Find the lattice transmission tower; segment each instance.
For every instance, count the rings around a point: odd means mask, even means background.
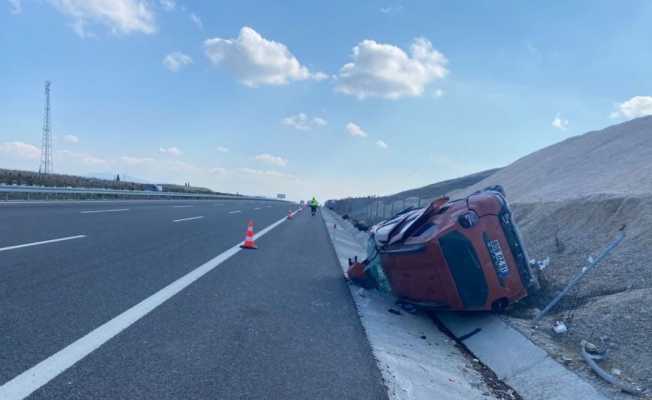
[[[45,103],[43,125],[42,139],[41,156],[39,172],[44,174],[48,174],[53,172],[52,142],[53,144],[50,122],[50,88],[51,82],[46,80],[45,85]]]

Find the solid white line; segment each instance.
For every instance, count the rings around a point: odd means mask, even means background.
[[[17,249],[21,248],[34,246],[58,242],[83,238],[87,235],[75,235],[77,236],[72,236],[43,241],[24,244],[0,248],[0,252]]]
[[[228,212],[228,214],[234,214],[241,213],[241,210],[236,210]]]
[[[175,205],[171,207],[175,208],[186,208],[195,207],[192,205]]]
[[[261,207],[257,207],[255,208],[253,209],[255,210],[261,210]]]
[[[194,217],[184,218],[181,219],[173,220],[174,223],[178,222],[194,220],[201,219],[205,217],[203,216],[198,216]]]
[[[104,213],[120,212],[129,211],[129,209],[105,209],[103,210],[90,210],[80,211],[81,214]]]
[[[43,386],[127,328],[142,318],[165,302],[240,251],[240,242],[236,245],[198,267],[134,306],[125,311],[49,357],[0,386],[0,399],[7,400],[22,400]],[[262,230],[254,238],[258,239],[286,220],[283,218]]]

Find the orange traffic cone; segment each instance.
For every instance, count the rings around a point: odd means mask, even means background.
[[[288,218],[288,220],[293,219],[293,215],[291,209],[288,212],[287,220]]]
[[[245,240],[243,244],[240,247],[244,249],[257,249],[257,247],[254,241],[254,231],[253,227],[254,227],[253,221],[249,221]]]

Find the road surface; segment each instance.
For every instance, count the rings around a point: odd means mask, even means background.
[[[224,200],[220,201],[129,201],[23,204],[0,204],[0,399],[271,399],[382,399],[388,397],[321,219],[303,211],[290,221],[283,221],[288,211],[287,203]],[[257,233],[263,230],[264,236],[257,238],[258,250],[240,251],[237,245],[245,238],[246,222],[253,219]]]

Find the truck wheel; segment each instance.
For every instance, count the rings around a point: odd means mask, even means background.
[[[492,304],[492,311],[496,312],[497,313],[501,313],[505,311],[509,305],[509,302],[507,298],[502,298],[495,300]]]

